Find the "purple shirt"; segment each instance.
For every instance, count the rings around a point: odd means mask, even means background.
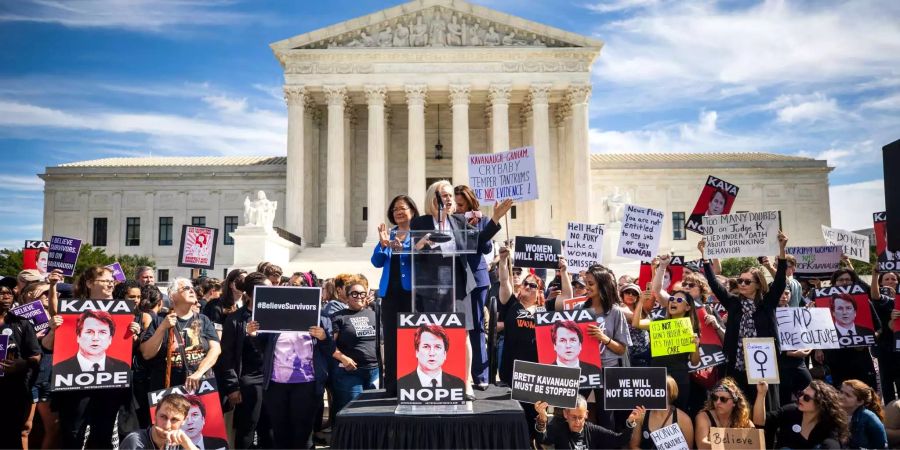
[[[286,332],[280,333],[275,345],[272,377],[271,380],[278,383],[290,384],[311,382],[315,380],[315,372],[313,366],[314,339],[308,332]]]

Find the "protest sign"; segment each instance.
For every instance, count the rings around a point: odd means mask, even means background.
[[[40,335],[41,333],[49,328],[49,316],[41,301],[37,300],[11,309],[11,312],[22,318],[28,319],[32,324],[36,333]]]
[[[0,360],[6,360],[7,356],[9,339],[10,335],[8,334],[0,334]],[[5,373],[1,367],[0,370],[0,377],[5,376]]]
[[[810,349],[835,349],[840,348],[839,338],[831,314],[827,309],[821,308],[789,307],[778,307],[776,311],[776,321],[780,346],[782,351]]]
[[[706,257],[710,259],[736,257],[755,257],[779,254],[778,234],[780,229],[780,213],[776,211],[749,212],[715,216],[704,216],[703,221],[706,243]]]
[[[576,297],[569,299],[563,300],[563,307],[565,311],[573,310],[579,308],[582,304],[586,302],[588,298],[585,296],[579,296],[581,297]]]
[[[777,360],[777,351],[774,338],[743,338],[742,341],[746,373],[749,385],[753,385],[761,381],[766,381],[771,384],[776,384],[780,383]]]
[[[713,450],[754,450],[765,450],[765,445],[764,430],[756,428],[727,428],[711,427],[709,433],[709,441]]]
[[[895,272],[900,271],[900,249],[888,250],[887,222],[887,212],[877,212],[873,214],[874,228],[874,233],[876,242],[877,270],[880,272]]]
[[[821,225],[824,240],[826,245],[832,245],[841,246],[844,254],[850,258],[868,263],[869,261],[870,244],[868,236],[854,233],[844,230]]]
[[[212,270],[215,264],[218,229],[214,228],[184,225],[182,229],[181,243],[179,251],[178,266]]]
[[[625,208],[617,256],[644,261],[651,261],[654,256],[658,254],[663,221],[665,216],[663,211],[627,204]]]
[[[578,367],[573,368],[515,360],[513,368],[511,398],[518,401],[532,403],[543,401],[554,407],[571,408],[575,407],[579,388],[579,379],[580,371]]]
[[[199,386],[195,392],[190,392],[182,385],[176,386],[166,389],[155,391],[149,393],[150,414],[151,420],[155,419],[157,406],[165,396],[174,393],[186,396],[191,407],[181,428],[198,448],[203,448],[209,450],[227,448],[227,438],[226,427],[221,406],[222,402],[216,385],[215,378],[201,380]]]
[[[794,277],[800,279],[823,279],[830,278],[832,272],[839,268],[842,248],[838,246],[816,246],[814,247],[787,247],[785,253],[795,257],[796,263]]]
[[[515,247],[515,252],[514,259],[516,267],[557,269],[559,265],[558,257],[561,253],[561,243],[559,239],[517,236],[514,243]]]
[[[700,359],[699,364],[694,364],[689,359],[688,364],[690,371],[698,371],[719,365],[725,363],[726,357],[723,349],[723,345],[715,326],[705,322],[707,315],[717,317],[708,304],[703,307],[697,309],[698,321],[700,325]]]
[[[688,443],[678,423],[677,422],[659,429],[650,433],[651,439],[657,449],[672,450],[688,450],[692,447]]]
[[[696,351],[696,345],[694,339],[694,330],[690,318],[686,317],[662,320],[655,320],[650,323],[650,333],[651,355],[653,357],[685,353],[692,353]]]
[[[115,263],[105,266],[105,267],[109,269],[113,272],[113,277],[116,282],[122,282],[126,281],[126,277],[123,268],[119,262],[113,262]]]
[[[509,198],[519,202],[538,199],[538,190],[535,160],[535,152],[533,147],[523,147],[503,152],[483,154],[470,154],[468,158],[469,184],[479,201],[491,204],[495,202]]]
[[[592,264],[602,263],[603,240],[605,228],[604,225],[598,225],[573,222],[569,222],[567,228],[567,234],[565,244],[565,256],[569,268],[573,273],[588,269]]]
[[[638,406],[643,406],[649,410],[666,410],[668,405],[667,398],[666,367],[606,367],[604,371],[604,409],[609,410],[632,410]]]
[[[307,332],[311,326],[319,326],[321,298],[321,288],[313,287],[279,286],[260,286],[254,286],[254,299],[252,313],[252,319],[259,322],[259,332],[263,333],[270,332],[275,333],[296,331]]]
[[[675,285],[683,279],[684,271],[684,256],[674,255],[670,257],[670,262],[666,268],[666,272],[661,282],[661,288],[671,294],[673,292]],[[649,289],[653,276],[651,264],[642,262],[640,268],[638,282],[637,284],[642,291]]]
[[[58,311],[64,322],[55,331],[52,376],[52,390],[57,391],[121,388],[130,386],[133,336],[128,328],[134,317],[134,303],[128,300],[87,300],[59,299]]]
[[[43,275],[48,272],[49,249],[50,241],[34,240],[26,240],[22,253],[22,270],[37,270]]]
[[[49,272],[57,269],[61,270],[64,276],[73,276],[81,245],[82,240],[58,236],[53,236],[50,242],[47,265],[47,271]]]
[[[397,334],[397,383],[400,405],[465,405],[466,353],[466,342],[468,338],[462,313],[442,313],[412,314],[400,313]],[[432,385],[424,385],[419,372],[431,380]]]
[[[895,352],[900,352],[900,320],[894,320],[893,328],[894,334],[894,338],[895,342],[894,349]],[[895,305],[894,310],[900,312],[900,294],[895,294]]]
[[[858,284],[846,286],[836,286],[814,289],[812,296],[817,307],[830,308],[841,348],[854,347],[866,347],[875,345],[876,341],[868,290]]]
[[[602,376],[599,341],[588,334],[588,327],[597,324],[596,317],[590,309],[576,309],[570,311],[537,313],[535,319],[535,334],[537,345],[538,363],[580,368],[580,388],[602,387]]]
[[[686,230],[704,235],[702,218],[705,216],[711,216],[727,214],[729,213],[737,195],[739,189],[737,186],[710,175],[707,180],[702,190],[695,206],[685,225]]]

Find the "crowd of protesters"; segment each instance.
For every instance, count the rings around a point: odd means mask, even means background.
[[[603,367],[667,367],[667,408],[662,410],[604,411],[602,389],[582,389],[573,408],[549,413],[546,403],[522,404],[535,446],[562,448],[656,448],[649,433],[676,423],[691,447],[711,449],[710,428],[758,428],[764,430],[767,446],[781,448],[887,448],[900,446],[900,364],[894,353],[898,273],[873,273],[871,284],[864,283],[847,258],[828,280],[799,280],[794,277],[796,260],[785,252],[788,236],[778,234],[780,253],[732,277],[723,276],[720,261],[705,259],[705,241],[698,242],[699,260],[684,264],[684,275],[670,287],[669,254],[654,259],[650,286],[642,290],[631,274],[617,274],[599,263],[573,274],[562,256],[556,273],[516,267],[508,242],[492,242],[512,201],[496,204],[490,217],[483,216],[472,189],[439,181],[430,187],[423,212],[408,195],[397,196],[390,203],[370,263],[383,270],[377,288],[362,274],[341,273],[324,280],[312,271],[285,275],[279,266],[262,261],[254,270],[232,269],[223,280],[207,277],[175,279],[163,290],[155,282],[152,267],[137,268],[133,279],[117,283],[110,268],[91,266],[76,275],[72,290],[58,271],[44,276],[31,269],[0,281],[0,330],[10,337],[0,384],[5,402],[0,411],[0,448],[218,448],[218,443],[198,441],[183,430],[192,408],[189,396],[173,393],[162,398],[151,418],[147,393],[179,384],[194,391],[203,380],[215,379],[220,393],[231,448],[310,448],[319,443],[339,412],[366,390],[381,389],[397,394],[397,313],[447,309],[465,313],[468,332],[466,397],[490,384],[510,385],[514,360],[538,362],[534,319],[538,312],[564,309],[562,300],[584,296],[577,308],[589,309],[598,319],[586,333],[598,343]],[[123,299],[134,303],[132,381],[129,388],[53,392],[50,387],[55,331],[63,322],[61,315],[52,315],[49,328],[38,333],[30,322],[10,312],[13,307],[40,300],[51,312],[60,298]],[[873,347],[779,352],[779,388],[747,381],[742,342],[744,338],[777,337],[775,310],[778,306],[813,307],[812,287],[863,285],[868,295],[877,339]],[[457,296],[443,305],[411,295],[413,232],[445,229],[478,231],[477,252],[461,257],[456,272]],[[322,287],[321,323],[304,332],[261,333],[252,313],[256,286]],[[725,356],[723,364],[700,371],[688,370],[700,352],[651,357],[648,329],[652,321],[688,317],[695,331],[707,324],[718,334]]]

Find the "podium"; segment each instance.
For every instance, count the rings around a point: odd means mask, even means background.
[[[411,245],[409,250],[400,250],[396,254],[411,254],[411,287],[413,314],[436,313],[427,319],[428,324],[449,326],[443,323],[434,323],[442,318],[438,313],[461,313],[463,321],[454,328],[472,328],[471,306],[466,294],[470,289],[466,282],[471,278],[467,274],[461,278],[459,274],[469,272],[466,256],[478,253],[479,230],[473,229],[452,230],[410,231]],[[396,414],[466,414],[472,411],[472,402],[450,404],[442,403],[437,398],[433,401],[419,401],[414,405],[399,395]],[[421,371],[430,370],[443,374],[451,374],[440,365],[440,372],[433,366],[429,370],[423,358],[417,362]],[[449,355],[448,348],[455,347],[455,358],[460,357],[459,348],[465,348],[466,342],[457,342],[444,349],[444,358]],[[411,392],[425,393],[442,391],[442,387],[416,387]],[[398,368],[408,361],[408,351],[402,352],[398,349]],[[459,367],[458,360],[446,358],[446,367]],[[398,386],[402,394],[402,375],[398,369]],[[402,324],[398,329],[398,345],[404,332]],[[468,374],[457,373],[461,377],[464,383]],[[402,314],[397,323],[403,323]],[[464,359],[462,366],[466,366]]]

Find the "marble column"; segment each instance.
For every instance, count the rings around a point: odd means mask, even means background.
[[[453,116],[452,127],[452,182],[454,185],[469,184],[468,167],[469,143],[469,85],[457,84],[452,84],[450,87],[450,98]]]
[[[364,87],[368,109],[367,195],[368,220],[366,226],[366,233],[365,246],[369,247],[379,241],[378,225],[382,223],[386,205],[385,197],[387,179],[385,177],[386,165],[385,142],[385,107],[386,87],[382,85]]]
[[[572,110],[571,132],[572,156],[575,170],[573,176],[576,183],[576,188],[573,192],[573,202],[576,206],[574,219],[583,222],[591,222],[592,215],[590,210],[592,189],[591,180],[591,165],[588,135],[589,129],[589,114],[588,107],[592,89],[590,85],[572,85],[567,92],[567,98]]]
[[[345,231],[345,196],[344,125],[344,105],[347,88],[343,85],[329,85],[324,87],[325,96],[328,107],[327,166],[326,235],[322,247],[347,247],[347,242]]]
[[[304,214],[304,210],[308,206],[305,201],[306,158],[304,144],[306,88],[302,86],[285,86],[284,91],[284,96],[288,109],[287,160],[285,212],[285,227],[287,231],[301,237],[304,244],[306,243]]]
[[[549,96],[551,86],[547,84],[536,84],[531,86],[530,92],[532,121],[532,132],[531,143],[534,148],[539,198],[533,202],[533,231],[536,236],[552,237],[551,218],[551,172],[550,149]]]
[[[425,141],[425,105],[427,94],[427,85],[406,85],[405,89],[408,108],[408,194],[414,201],[421,211],[424,211],[424,199],[426,187],[426,173],[425,164],[426,160]]]
[[[492,134],[491,144],[492,152],[496,153],[510,150],[509,145],[509,133],[508,112],[511,89],[511,86],[507,84],[492,84],[489,89],[489,97],[491,104]]]

